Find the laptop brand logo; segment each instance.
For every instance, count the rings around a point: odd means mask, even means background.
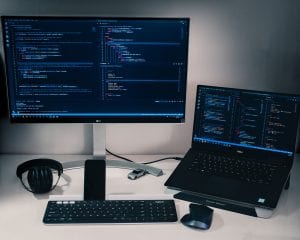
[[[258,198],[258,201],[256,202],[261,203],[265,203],[266,199],[262,198]]]
[[[243,154],[244,152],[241,150],[240,150],[235,151],[239,154]]]

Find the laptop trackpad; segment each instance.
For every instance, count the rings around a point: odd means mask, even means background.
[[[233,197],[237,195],[238,194],[240,189],[241,183],[235,180],[225,178],[214,176],[209,178],[207,186],[208,187],[207,191],[211,193],[210,194],[217,196],[229,197]]]

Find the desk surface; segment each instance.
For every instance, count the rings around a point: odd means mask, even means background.
[[[290,188],[282,193],[278,206],[271,219],[261,219],[235,213],[219,209],[214,209],[214,218],[211,228],[206,231],[196,230],[185,227],[180,222],[167,224],[110,225],[88,224],[49,226],[43,224],[42,219],[49,195],[81,195],[83,191],[83,169],[76,169],[65,171],[64,178],[60,180],[58,187],[49,194],[39,195],[34,195],[24,190],[21,184],[15,175],[15,171],[18,164],[24,161],[41,156],[19,155],[0,155],[0,232],[1,239],[10,240],[28,239],[33,240],[50,240],[70,239],[75,240],[112,239],[128,239],[133,240],[152,239],[201,239],[260,240],[300,240],[300,155],[296,156],[292,171]],[[179,162],[172,160],[152,164],[163,169],[165,175],[158,177],[147,175],[135,181],[127,179],[128,170],[111,168],[107,170],[107,191],[109,195],[121,194],[132,195],[132,199],[142,196],[158,197],[173,193],[164,187],[164,183]],[[179,220],[188,211],[188,203],[180,200],[175,200]],[[71,156],[60,155],[56,156],[46,156],[62,161],[85,159],[89,156]],[[138,162],[152,160],[162,156],[131,156]]]

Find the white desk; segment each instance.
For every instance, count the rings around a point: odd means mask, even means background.
[[[96,239],[101,240],[127,239],[132,240],[151,239],[190,240],[194,239],[251,240],[293,240],[300,239],[300,154],[296,158],[292,172],[290,189],[283,192],[277,210],[271,219],[260,219],[214,208],[214,217],[212,225],[208,231],[194,230],[183,226],[180,222],[168,224],[109,225],[88,224],[49,226],[43,224],[42,219],[49,196],[48,194],[36,196],[24,190],[15,173],[17,165],[26,160],[41,156],[7,155],[0,155],[0,239],[7,240],[66,240],[70,239],[75,240],[79,239],[90,240]],[[152,165],[163,169],[165,175],[158,177],[147,175],[135,181],[127,180],[128,169],[107,169],[107,194],[133,194],[132,198],[138,195],[145,194],[160,196],[169,193],[163,184],[178,163],[172,159]],[[77,169],[64,172],[67,180],[61,179],[57,188],[50,194],[71,195],[79,195],[83,193],[83,169]],[[179,219],[188,212],[188,203],[180,200],[175,200]],[[85,159],[89,156],[68,156],[60,155],[51,157],[61,161]],[[161,156],[133,156],[132,158],[138,161],[151,160]]]

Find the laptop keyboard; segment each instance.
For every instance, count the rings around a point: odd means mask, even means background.
[[[226,156],[200,152],[190,164],[187,169],[190,171],[200,173],[204,175],[212,175],[237,179],[248,182],[264,184],[268,184],[272,181],[273,175],[277,168],[277,166],[275,165],[251,161],[244,159],[235,158]]]

